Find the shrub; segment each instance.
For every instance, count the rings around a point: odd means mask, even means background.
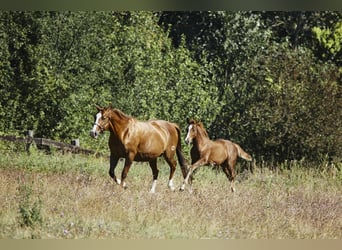
[[[32,196],[33,195],[33,191],[32,186],[31,186],[27,184],[20,184],[18,188],[19,196],[19,218],[18,216],[19,223],[22,227],[26,226],[29,227],[33,227],[39,224],[42,224],[43,220],[42,213],[41,214],[42,205],[42,201],[39,196],[35,201]]]

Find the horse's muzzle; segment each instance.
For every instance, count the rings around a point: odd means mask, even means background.
[[[91,130],[89,134],[90,134],[91,137],[95,139],[99,136],[99,132]]]

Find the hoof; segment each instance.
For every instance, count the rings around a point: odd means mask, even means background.
[[[169,190],[173,192],[173,190],[174,192],[176,188],[171,184],[169,184],[168,187]]]

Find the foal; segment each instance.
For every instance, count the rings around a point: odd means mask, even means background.
[[[192,172],[200,166],[205,165],[220,165],[223,171],[226,175],[230,183],[231,192],[235,192],[234,182],[236,176],[235,167],[238,156],[248,161],[252,161],[252,157],[242,149],[239,145],[228,140],[218,139],[214,141],[210,140],[206,131],[202,123],[191,119],[192,120],[188,120],[188,131],[185,140],[187,144],[193,143],[193,147],[191,149],[191,158],[192,162],[186,177],[180,189],[182,192],[185,188],[185,184],[187,184]]]

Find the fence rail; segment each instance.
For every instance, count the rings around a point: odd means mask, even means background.
[[[35,138],[34,139],[33,134],[30,130],[27,137],[21,137],[10,135],[8,135],[0,136],[0,140],[4,140],[7,141],[25,143],[26,145],[26,149],[28,152],[30,147],[33,143],[39,146],[44,146],[56,148],[61,150],[64,152],[70,152],[75,154],[79,154],[94,155],[97,157],[101,157],[104,156],[104,155],[96,151],[79,147],[79,141],[78,139],[72,140],[72,144],[56,141],[50,139],[42,138]]]

